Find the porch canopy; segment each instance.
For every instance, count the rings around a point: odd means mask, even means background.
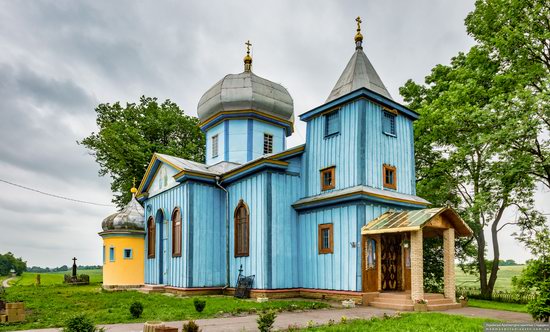
[[[392,233],[417,231],[428,227],[432,232],[438,229],[455,228],[455,236],[460,237],[470,236],[473,234],[471,229],[457,213],[451,207],[443,207],[441,208],[435,208],[414,210],[398,212],[389,211],[383,214],[362,227],[361,234],[365,235],[374,234]],[[425,232],[426,236],[430,232]]]

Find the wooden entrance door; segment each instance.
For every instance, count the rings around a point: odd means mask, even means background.
[[[400,276],[399,272],[401,268],[401,256],[400,235],[383,235],[381,238],[381,286],[382,290],[396,291],[400,289]]]
[[[374,292],[378,291],[378,272],[377,251],[377,240],[363,235],[362,238],[362,288],[363,292]]]

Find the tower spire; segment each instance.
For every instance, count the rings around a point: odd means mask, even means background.
[[[357,23],[357,32],[355,36],[356,51],[362,49],[362,45],[363,37],[361,33],[361,27],[360,25],[362,22],[361,18],[358,16],[355,20]]]
[[[252,58],[250,55],[250,46],[252,45],[249,40],[245,43],[245,44],[247,48],[247,53],[245,57],[244,58],[244,68],[245,72],[249,72],[251,71],[252,63]]]

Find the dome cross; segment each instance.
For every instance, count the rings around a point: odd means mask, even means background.
[[[358,16],[355,20],[357,23],[357,32],[355,36],[356,50],[362,49],[362,43],[363,37],[361,33],[361,27],[360,25],[362,22],[361,18]]]
[[[252,58],[250,55],[250,46],[252,45],[249,40],[245,43],[247,49],[247,53],[245,57],[244,58],[244,68],[245,72],[250,72],[251,70],[252,62]]]

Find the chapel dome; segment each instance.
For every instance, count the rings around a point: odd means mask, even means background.
[[[279,84],[263,78],[253,73],[251,69],[252,59],[248,51],[244,59],[245,65],[245,71],[238,74],[231,74],[227,75],[211,87],[201,98],[199,102],[197,111],[200,121],[203,122],[222,111],[236,111],[253,110],[294,123],[293,100],[286,88]]]
[[[144,209],[140,204],[135,198],[135,194],[133,194],[132,198],[128,204],[120,211],[109,216],[104,219],[102,223],[102,227],[103,231],[112,231],[127,230],[142,231],[145,229],[144,222]]]

